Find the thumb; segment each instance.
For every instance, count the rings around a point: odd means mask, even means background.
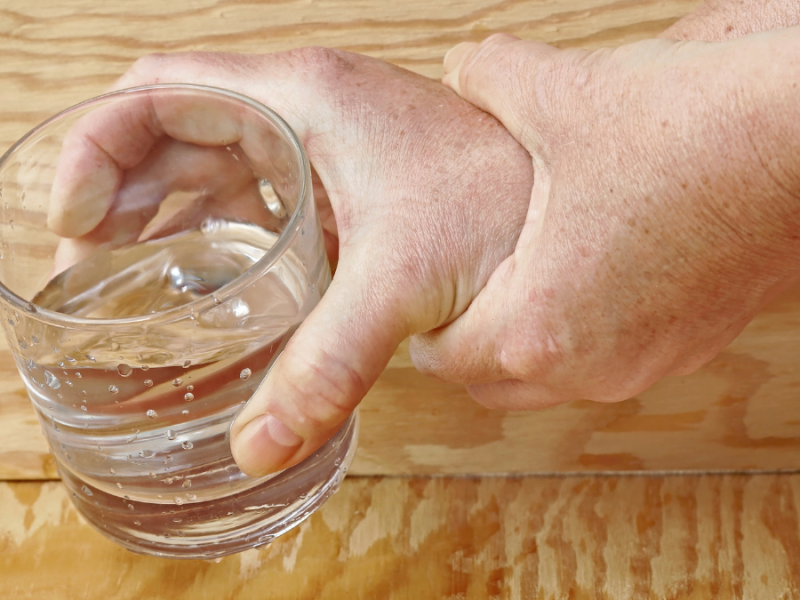
[[[241,470],[251,476],[260,476],[290,467],[312,454],[334,434],[355,409],[387,364],[398,345],[408,334],[398,303],[381,302],[376,278],[350,262],[339,262],[335,279],[322,300],[297,330],[257,391],[233,423],[231,431],[231,444],[234,457]]]
[[[529,142],[524,136],[530,128],[530,121],[538,116],[531,109],[537,93],[534,73],[541,61],[550,55],[559,52],[556,48],[543,43],[523,40],[508,34],[494,34],[479,44],[466,42],[456,46],[447,53],[444,60],[445,75],[442,81],[464,99],[496,117],[517,140],[530,151]]]

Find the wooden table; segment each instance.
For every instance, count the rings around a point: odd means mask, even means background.
[[[665,380],[636,398],[613,406],[579,402],[536,414],[492,412],[471,403],[463,389],[417,375],[403,346],[363,404],[361,446],[349,478],[337,495],[307,522],[266,548],[223,559],[217,563],[160,560],[130,554],[97,535],[77,516],[61,487],[8,350],[0,346],[0,574],[0,598],[187,598],[198,599],[255,598],[788,598],[800,594],[800,475],[794,475],[800,442],[800,287],[774,301],[714,362],[692,376]],[[440,77],[442,54],[460,40],[478,40],[497,30],[562,46],[599,47],[653,36],[698,5],[698,0],[298,0],[136,0],[112,3],[99,0],[6,0],[0,10],[0,145],[5,148],[42,119],[69,105],[100,93],[139,56],[153,51],[212,50],[265,53],[313,43],[366,53],[433,77]]]

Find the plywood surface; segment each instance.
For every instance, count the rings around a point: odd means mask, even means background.
[[[357,474],[504,473],[695,469],[794,469],[800,462],[800,287],[767,309],[714,363],[690,377],[665,380],[639,397],[617,405],[578,403],[534,414],[489,412],[470,401],[463,389],[417,375],[402,347],[363,405],[361,447],[352,471]],[[4,0],[0,10],[0,147],[5,147],[44,118],[73,103],[100,93],[140,55],[155,51],[210,50],[269,52],[310,44],[322,44],[367,53],[433,77],[441,76],[441,57],[456,41],[480,39],[497,30],[565,46],[597,47],[652,36],[700,4],[698,0],[413,0],[400,2],[385,0],[191,0],[111,2],[92,0]],[[56,475],[8,351],[0,349],[0,479],[48,479]]]
[[[224,558],[219,563],[158,559],[132,554],[105,540],[78,517],[60,483],[0,483],[0,597],[5,599],[108,600],[145,598],[149,600],[304,599],[556,599],[591,600],[715,598],[789,599],[800,593],[799,475],[707,476],[676,477],[488,478],[483,479],[421,478],[359,478],[346,480],[339,493],[305,523],[267,547]]]

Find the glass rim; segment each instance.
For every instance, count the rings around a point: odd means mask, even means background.
[[[140,86],[112,91],[83,101],[59,112],[40,123],[17,140],[0,158],[0,171],[25,145],[32,137],[50,125],[75,112],[90,105],[132,94],[138,94],[155,90],[186,90],[227,97],[248,106],[264,117],[284,135],[294,149],[299,162],[301,179],[296,206],[284,229],[267,252],[247,270],[213,293],[173,308],[144,315],[114,319],[97,319],[74,316],[46,309],[22,298],[13,292],[0,279],[0,299],[33,318],[58,326],[89,326],[96,328],[150,324],[161,324],[175,322],[223,303],[240,292],[256,279],[266,273],[285,253],[300,229],[300,223],[304,217],[310,197],[311,170],[309,160],[302,144],[293,130],[283,118],[264,104],[240,93],[217,87],[186,83],[169,83]]]

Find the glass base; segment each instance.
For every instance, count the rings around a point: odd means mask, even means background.
[[[73,503],[85,519],[102,534],[133,552],[160,557],[188,559],[213,559],[264,545],[301,523],[337,491],[355,454],[358,434],[357,411],[334,436],[313,455],[301,463],[243,491],[209,501],[189,502],[177,505],[166,500],[158,503],[142,502],[107,493],[86,483],[56,458],[63,481],[72,494]]]

